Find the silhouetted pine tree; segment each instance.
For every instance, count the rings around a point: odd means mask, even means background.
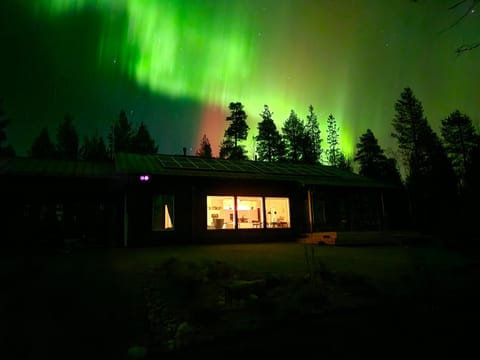
[[[56,137],[57,143],[57,154],[59,158],[63,159],[74,160],[78,160],[79,146],[79,137],[76,129],[73,124],[72,117],[68,114],[66,114],[63,121],[59,125],[57,129]]]
[[[233,140],[225,136],[220,145],[219,156],[220,158],[225,159],[229,159],[231,156],[234,150],[234,144]]]
[[[230,102],[229,107],[231,114],[225,119],[230,122],[230,123],[224,134],[224,139],[221,144],[220,153],[220,158],[233,159],[247,159],[246,151],[243,146],[239,145],[239,141],[246,140],[248,135],[249,126],[246,122],[247,116],[243,108],[243,104],[240,102]]]
[[[337,158],[337,163],[335,167],[340,169],[345,170],[352,172],[353,172],[353,162],[351,158],[346,156],[345,155],[344,153],[340,151]]]
[[[457,110],[450,114],[447,118],[442,120],[442,126],[441,131],[447,153],[452,162],[455,171],[459,179],[461,184],[463,184],[466,170],[469,166],[472,160],[472,155],[474,151],[480,144],[480,137],[473,125],[471,119],[466,115]]]
[[[478,205],[480,201],[480,144],[478,144],[472,151],[470,155],[470,160],[465,171],[464,182],[462,189],[463,223],[463,227],[469,239],[473,238],[475,246],[478,246],[478,239],[480,235],[480,228],[478,225]]]
[[[205,133],[202,138],[198,149],[196,153],[196,156],[206,158],[212,158],[212,151],[210,142]]]
[[[402,92],[400,98],[395,104],[395,115],[393,121],[394,132],[392,133],[392,137],[396,138],[405,163],[410,171],[416,171],[424,154],[421,153],[426,149],[422,144],[428,132],[429,126],[427,121],[423,114],[423,107],[421,103],[415,96],[411,88],[407,87]]]
[[[305,138],[304,161],[310,163],[317,163],[321,162],[322,150],[322,146],[321,131],[319,127],[318,118],[316,114],[312,105],[310,105],[308,109],[308,113],[306,118],[305,129]]]
[[[110,159],[103,137],[95,135],[91,137],[85,137],[80,152],[82,160],[93,161],[107,161]]]
[[[277,161],[283,159],[285,152],[285,145],[272,117],[273,113],[269,109],[268,105],[264,105],[264,109],[260,115],[262,117],[262,121],[258,123],[258,135],[254,138],[257,142],[257,146],[258,160],[263,161]]]
[[[380,146],[377,139],[371,130],[368,128],[365,134],[361,135],[359,143],[356,144],[357,150],[354,160],[360,163],[360,167],[359,174],[365,176],[384,181],[397,185],[401,185],[401,179],[400,174],[397,168],[395,159],[387,158],[384,153],[384,151]]]
[[[7,143],[7,134],[6,127],[10,124],[10,120],[7,116],[3,104],[3,98],[0,98],[0,156],[7,157],[15,157],[15,151],[12,145]]]
[[[108,134],[109,148],[110,152],[112,155],[117,152],[128,152],[132,151],[132,145],[134,134],[133,126],[128,119],[126,114],[124,110],[121,110],[118,121],[113,125],[111,127],[109,135]]]
[[[401,94],[400,98],[395,104],[396,113],[393,120],[393,124],[395,131],[392,136],[397,139],[398,145],[403,155],[408,171],[406,182],[411,201],[413,219],[418,226],[426,230],[434,230],[433,224],[447,225],[455,223],[454,218],[457,210],[456,197],[456,180],[451,163],[438,137],[431,128],[423,114],[423,107],[421,103],[414,95],[411,89],[407,87]]]
[[[30,151],[30,156],[34,158],[47,159],[53,159],[57,157],[56,148],[49,135],[48,131],[46,127],[43,127],[39,135],[35,138],[32,144]]]
[[[327,144],[326,155],[328,162],[331,166],[344,168],[347,164],[346,163],[346,158],[340,148],[339,143],[339,128],[337,124],[334,115],[330,114],[327,119]],[[351,161],[350,166],[351,168]]]
[[[282,128],[282,132],[286,150],[286,159],[294,162],[299,161],[303,159],[304,142],[305,134],[305,130],[303,121],[298,117],[294,110],[291,110],[290,114],[288,118],[284,123]]]
[[[150,134],[145,124],[141,122],[135,134],[132,139],[131,144],[131,151],[135,153],[144,154],[156,154],[158,151],[158,146],[156,146],[154,140]]]

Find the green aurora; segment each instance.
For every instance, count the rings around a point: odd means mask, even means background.
[[[44,99],[45,119],[28,111],[18,109],[21,99],[12,99],[7,89],[19,87],[11,75],[0,89],[13,122],[9,134],[21,154],[42,126],[48,125],[51,131],[61,119],[61,112],[71,112],[80,130],[86,133],[105,130],[121,108],[127,107],[135,121],[145,121],[158,142],[161,152],[176,153],[186,146],[194,151],[200,137],[205,133],[212,143],[215,155],[226,125],[225,118],[229,101],[242,101],[249,116],[250,137],[247,148],[251,157],[254,151],[253,138],[263,105],[268,103],[280,128],[292,108],[304,119],[310,104],[314,106],[324,131],[327,116],[332,113],[340,125],[341,144],[346,154],[353,154],[358,137],[370,127],[388,151],[395,152],[395,147],[390,135],[394,103],[404,87],[410,86],[423,103],[426,115],[436,131],[441,119],[457,108],[471,117],[476,125],[480,122],[479,66],[480,49],[457,57],[453,51],[461,44],[476,41],[480,22],[474,13],[455,28],[441,32],[461,14],[461,9],[448,11],[449,0],[427,0],[415,3],[407,0],[321,0],[317,1],[273,0],[40,0],[22,2],[11,12],[29,23],[27,35],[6,26],[6,32],[37,49],[34,61],[47,66],[29,71],[30,85],[35,84],[38,70],[56,81],[46,84],[49,96]],[[32,123],[30,134],[15,134],[26,122]],[[8,43],[11,47],[19,46],[11,39]],[[25,102],[36,95],[26,95]],[[10,66],[20,66],[12,60]],[[61,103],[62,109],[53,109]],[[76,49],[84,50],[79,56]]]

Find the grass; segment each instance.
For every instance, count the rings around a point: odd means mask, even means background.
[[[306,267],[303,244],[295,243],[277,243],[275,244],[250,244],[216,245],[174,247],[164,247],[149,249],[119,249],[115,251],[116,261],[114,265],[121,271],[160,263],[171,257],[176,257],[188,261],[199,263],[206,260],[219,260],[243,268],[258,272],[302,273],[306,271]],[[376,282],[383,283],[395,282],[403,275],[408,273],[420,263],[433,272],[447,272],[452,269],[465,266],[473,261],[466,256],[436,247],[413,248],[409,247],[343,247],[315,246],[317,259],[323,263],[334,272],[343,272],[354,273],[368,278]]]
[[[128,347],[146,344],[148,336],[147,311],[142,280],[146,270],[153,266],[158,266],[171,257],[198,264],[214,260],[224,262],[237,268],[264,274],[306,274],[305,246],[297,243],[277,243],[272,244],[216,245],[148,248],[144,249],[73,249],[70,253],[47,252],[34,254],[30,259],[7,252],[2,252],[0,266],[4,295],[0,301],[2,308],[2,330],[6,335],[7,348],[15,352],[19,358],[67,358],[72,359],[127,358]],[[344,341],[363,347],[368,334],[394,346],[399,346],[393,339],[400,337],[412,342],[424,330],[441,338],[440,344],[454,344],[460,340],[461,331],[468,323],[477,319],[475,302],[480,298],[475,290],[478,273],[478,257],[474,254],[464,255],[436,247],[338,247],[314,246],[314,257],[348,286],[366,281],[388,297],[387,305],[373,315],[371,309],[352,312],[348,311],[327,315],[322,319],[323,325],[305,323],[301,329],[294,329],[299,336],[292,336],[291,330],[278,328],[272,336],[262,336],[262,340],[242,338],[244,351],[281,344],[281,338],[286,343],[304,348],[322,338],[322,351],[335,355],[349,352],[340,345]],[[448,306],[440,310],[413,309],[410,305],[416,301],[439,304],[442,298]],[[437,335],[435,328],[445,332]],[[417,311],[422,313],[421,322]],[[455,330],[445,329],[451,325]],[[416,324],[407,324],[414,319]],[[393,338],[385,338],[389,333]]]

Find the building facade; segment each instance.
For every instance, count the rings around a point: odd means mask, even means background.
[[[6,223],[4,232],[9,243],[23,242],[29,244],[51,244],[74,241],[99,245],[133,247],[172,244],[264,242],[269,241],[292,241],[307,233],[322,231],[377,231],[385,229],[386,215],[383,195],[393,189],[389,186],[355,174],[326,166],[315,165],[225,160],[176,155],[145,155],[118,153],[112,163],[105,164],[22,158],[0,159],[1,217]]]
[[[208,159],[186,156],[118,154],[115,162],[117,175],[124,178],[126,186],[124,194],[124,246],[130,246],[171,243],[214,243],[272,241],[289,241],[309,232],[328,231],[379,231],[384,229],[386,216],[384,200],[384,193],[393,189],[386,185],[349,172],[321,165],[315,165]]]

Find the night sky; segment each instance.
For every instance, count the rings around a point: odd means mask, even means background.
[[[330,112],[334,115],[340,127],[342,149],[351,156],[360,135],[370,127],[389,154],[397,148],[391,136],[395,102],[404,88],[409,85],[424,106],[425,114],[435,131],[439,131],[440,120],[456,109],[469,115],[478,128],[480,121],[480,48],[458,55],[454,52],[458,46],[480,41],[480,7],[451,29],[446,29],[467,11],[473,0],[449,10],[456,0],[156,0],[2,0],[0,4],[0,41],[1,57],[0,96],[4,98],[5,109],[12,121],[8,135],[19,155],[25,155],[42,127],[47,126],[51,134],[67,112],[71,114],[81,136],[97,133],[105,136],[121,110],[125,110],[133,123],[145,122],[163,153],[181,153],[184,146],[193,154],[203,133],[210,139],[215,157],[225,128],[229,102],[241,101],[245,105],[251,130],[247,150],[253,156],[254,144],[251,138],[256,132],[263,105],[268,103],[279,128],[293,109],[304,119],[310,104],[314,105],[323,131]]]

